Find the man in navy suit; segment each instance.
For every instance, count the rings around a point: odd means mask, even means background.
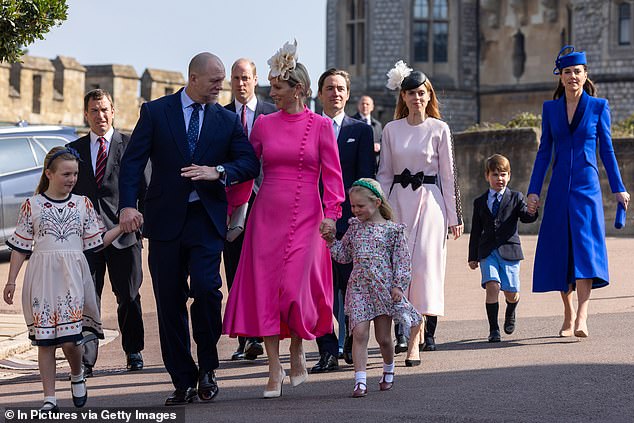
[[[374,151],[376,156],[377,166],[378,163],[381,145],[382,129],[382,124],[378,120],[371,116],[371,114],[374,109],[374,103],[372,98],[367,95],[363,95],[358,99],[357,108],[358,112],[352,117],[366,123],[372,127],[374,140]]]
[[[347,72],[331,68],[324,72],[320,77],[318,83],[318,96],[323,106],[323,115],[333,120],[333,129],[337,138],[343,180],[346,193],[346,199],[342,206],[342,216],[336,223],[336,233],[337,239],[341,239],[348,228],[348,221],[352,216],[350,203],[347,191],[358,178],[375,178],[375,162],[373,146],[373,134],[370,126],[346,115],[344,109],[350,95],[350,79]],[[333,332],[317,339],[320,355],[320,361],[311,369],[311,373],[322,373],[338,369],[338,358],[339,350],[337,337]],[[333,271],[334,293],[336,300],[339,289],[345,297],[348,279],[352,270],[352,264],[341,264],[333,261]],[[350,365],[352,361],[351,349],[352,345],[350,337],[346,337],[344,345],[344,358]],[[335,307],[335,315],[339,316],[338,307]],[[345,325],[345,321],[338,321],[339,325]]]
[[[238,116],[216,104],[225,76],[224,65],[218,57],[210,53],[199,53],[189,63],[188,85],[176,93],[144,104],[122,161],[120,175],[120,225],[125,232],[135,231],[143,222],[143,233],[149,240],[149,264],[157,307],[161,349],[164,363],[176,390],[166,400],[166,405],[184,404],[193,401],[197,395],[203,401],[213,400],[218,391],[214,370],[219,366],[216,344],[221,334],[221,281],[219,270],[226,229],[227,202],[225,188],[257,177],[259,173],[259,163],[244,132]],[[135,207],[137,194],[148,158],[152,163],[152,175],[146,194],[144,215],[140,214]],[[191,356],[187,301],[190,296],[193,300],[190,310],[194,340],[197,346],[198,366]]]
[[[233,63],[231,70],[231,89],[234,100],[225,106],[226,109],[238,114],[247,136],[251,133],[255,120],[261,114],[268,114],[278,111],[274,105],[260,100],[255,94],[255,88],[257,84],[257,73],[255,64],[250,59],[240,58]],[[228,290],[232,286],[239,262],[244,237],[243,232],[234,239],[226,239],[223,253],[225,273]],[[247,359],[253,360],[263,353],[262,340],[258,338],[250,338],[238,337],[238,348],[232,355],[231,360]],[[231,213],[242,213],[241,207],[250,207],[258,191],[262,181],[262,173],[256,180],[250,193],[252,184],[248,183],[238,189],[247,189],[246,198],[250,198],[248,204],[230,204]],[[242,223],[241,231],[245,229],[246,219]],[[236,228],[228,228],[232,230],[241,230]],[[230,222],[236,220],[231,218]]]
[[[111,94],[101,89],[96,89],[87,93],[84,98],[84,114],[91,131],[88,134],[67,145],[77,150],[81,158],[77,182],[73,190],[75,194],[87,196],[92,202],[109,230],[118,223],[117,213],[119,198],[119,173],[121,159],[129,141],[129,136],[121,133],[113,127],[115,110]],[[142,240],[134,233],[128,233],[117,238],[111,245],[100,251],[86,253],[99,303],[103,291],[105,275],[107,267],[110,282],[118,304],[117,313],[123,348],[126,354],[127,369],[133,371],[143,369],[143,361],[141,353],[144,347],[144,332],[140,294],[139,293],[143,277],[142,270]],[[82,359],[86,378],[92,375],[98,353],[98,339],[84,343]],[[144,198],[147,183],[144,177],[137,197],[140,209]]]

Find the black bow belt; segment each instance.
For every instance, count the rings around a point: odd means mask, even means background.
[[[394,175],[393,183],[392,186],[396,184],[400,184],[404,188],[411,184],[412,190],[416,190],[423,184],[436,184],[437,179],[437,175],[425,175],[422,171],[412,175],[410,171],[406,168],[400,175]]]

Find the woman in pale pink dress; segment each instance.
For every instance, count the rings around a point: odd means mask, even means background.
[[[389,74],[388,88],[400,89],[394,121],[388,123],[383,130],[380,163],[377,178],[394,209],[395,221],[406,224],[408,242],[412,260],[412,280],[406,296],[417,310],[426,317],[424,333],[422,338],[420,325],[412,328],[408,345],[406,366],[420,365],[420,350],[432,351],[436,349],[434,336],[438,317],[444,315],[444,283],[446,259],[446,244],[448,227],[456,240],[462,233],[463,229],[451,136],[448,125],[440,119],[437,99],[431,83],[422,72],[414,71],[400,61]]]
[[[337,146],[331,121],[310,111],[303,103],[311,94],[308,73],[303,65],[294,61],[284,63],[283,56],[281,69],[275,58],[280,59],[280,52],[269,61],[272,66],[269,78],[271,85],[270,95],[280,110],[273,114],[259,116],[253,128],[250,138],[258,157],[262,158],[264,178],[248,220],[240,262],[227,302],[222,331],[230,336],[263,337],[269,361],[269,379],[264,392],[264,398],[280,397],[285,373],[279,359],[279,340],[290,337],[291,368],[290,373],[291,385],[296,386],[305,381],[307,376],[302,339],[312,340],[332,331],[333,323],[332,305],[333,289],[330,254],[320,234],[334,231],[336,221],[341,215],[341,204],[345,197]],[[319,182],[321,176],[324,197],[320,198]],[[288,44],[284,48],[294,52],[293,46]]]

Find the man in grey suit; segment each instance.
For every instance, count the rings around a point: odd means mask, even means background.
[[[119,180],[120,162],[129,140],[128,136],[112,128],[115,111],[111,95],[106,90],[96,89],[86,93],[84,100],[84,112],[86,121],[90,127],[90,133],[67,145],[78,151],[81,159],[77,181],[73,193],[86,196],[92,201],[108,229],[118,224]],[[112,245],[98,252],[90,252],[86,255],[95,284],[98,302],[103,291],[106,268],[118,304],[117,313],[123,348],[126,354],[128,371],[142,370],[143,362],[141,352],[144,347],[144,331],[139,290],[142,282],[142,259],[141,255],[142,241],[135,233],[124,234],[114,241]],[[86,376],[91,376],[98,354],[98,341],[95,339],[84,344],[83,362]],[[139,203],[145,197],[145,182],[139,191]]]
[[[231,89],[234,100],[225,106],[225,108],[238,114],[240,118],[245,133],[248,137],[252,130],[254,122],[259,115],[272,113],[276,111],[275,105],[260,100],[255,94],[255,88],[257,84],[257,73],[255,64],[250,59],[240,58],[233,63],[231,70]],[[223,254],[225,272],[228,289],[232,286],[239,262],[244,237],[241,233],[237,238],[231,239],[229,235],[224,247]],[[243,359],[254,360],[263,353],[262,340],[258,338],[250,338],[238,337],[239,342],[237,350],[233,353],[231,359],[236,360]],[[262,182],[263,176],[261,172],[259,176],[255,181],[248,205],[249,210]],[[230,213],[241,213],[240,204],[231,204],[233,196],[228,196]],[[244,189],[251,191],[249,182]],[[232,187],[233,190],[241,191],[241,187]],[[229,227],[229,234],[237,228]],[[249,194],[247,191],[243,197],[249,198]],[[247,221],[242,223],[242,231]]]

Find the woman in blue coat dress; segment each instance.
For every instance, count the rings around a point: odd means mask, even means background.
[[[556,59],[554,73],[560,77],[553,101],[548,101],[543,104],[541,142],[538,150],[528,191],[529,209],[535,210],[539,205],[539,198],[544,178],[553,156],[552,174],[548,189],[536,251],[533,279],[533,292],[560,291],[564,306],[564,321],[559,336],[588,337],[587,319],[588,305],[591,289],[605,286],[609,283],[604,216],[596,153],[598,142],[599,154],[607,173],[610,187],[617,200],[627,208],[629,196],[622,182],[611,141],[609,108],[607,100],[594,97],[596,89],[587,74],[585,52],[575,52],[573,46],[565,46]],[[575,318],[572,294],[577,289],[578,304]]]

